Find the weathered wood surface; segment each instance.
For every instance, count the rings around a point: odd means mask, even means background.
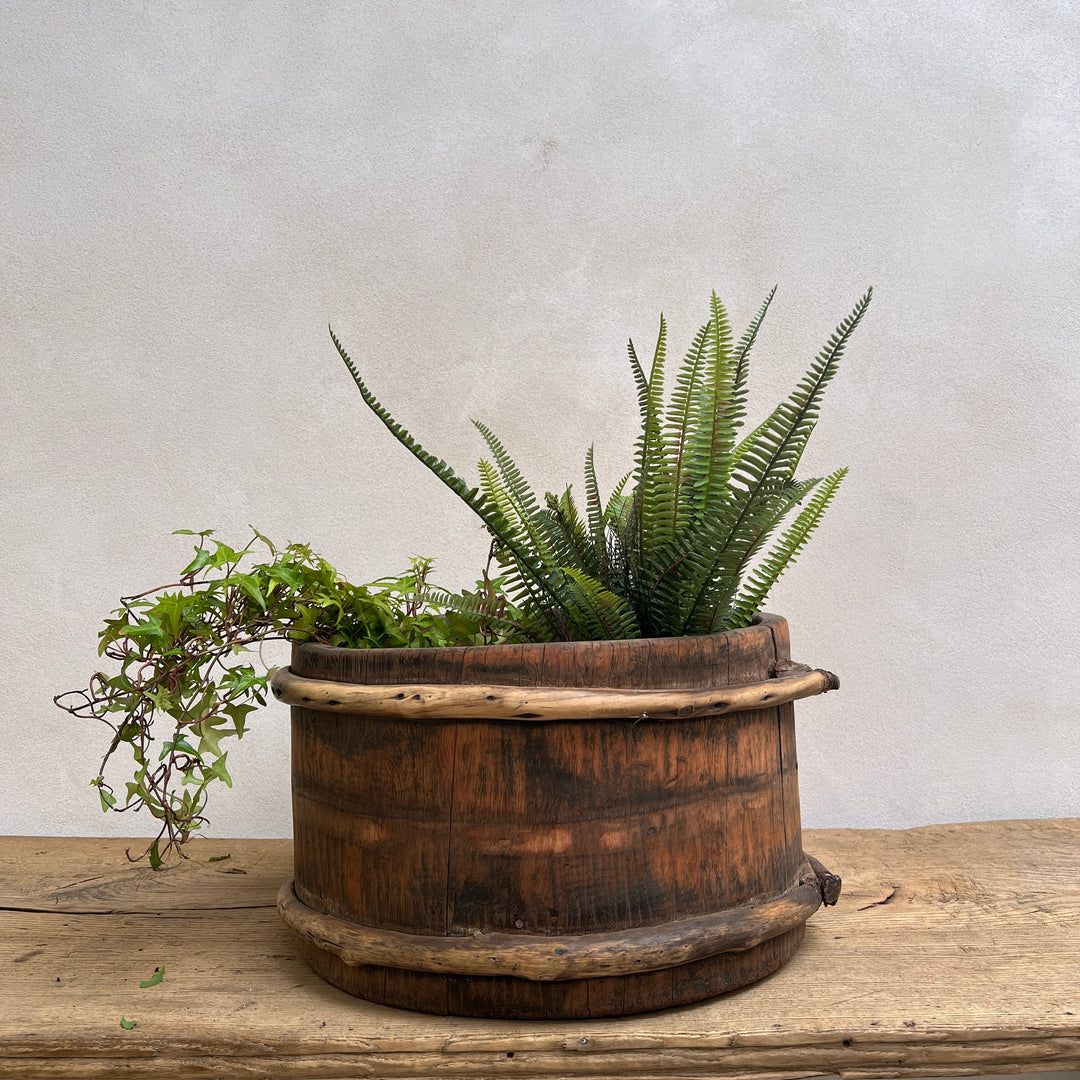
[[[529,955],[546,967],[544,938],[628,932],[621,951],[632,954],[641,927],[660,927],[778,899],[796,886],[802,862],[793,704],[775,703],[731,714],[640,720],[569,716],[544,724],[502,719],[422,720],[341,714],[310,705],[292,706],[293,831],[297,847],[294,889],[309,962],[335,985],[375,1002],[428,1012],[500,1018],[557,1019],[622,1015],[697,1001],[769,975],[791,956],[803,935],[778,909],[775,927],[750,947],[726,946],[657,968],[628,957],[622,969],[537,982]],[[587,698],[598,693],[704,692],[713,703],[730,688],[756,684],[791,666],[786,621],[766,613],[750,628],[696,637],[416,650],[348,650],[303,643],[293,647],[292,670],[301,677],[329,680],[343,700],[354,678],[366,689],[407,684],[454,690],[503,686],[529,699],[546,687]],[[334,920],[419,939],[515,935],[518,972],[386,964],[381,946],[366,964],[356,936]]]
[[[451,972],[469,975],[508,975],[543,981],[590,978],[658,971],[714,956],[719,952],[749,949],[804,924],[821,904],[824,887],[807,861],[802,881],[781,897],[666,924],[610,933],[553,936],[489,933],[476,935],[444,936],[403,934],[360,925],[312,911],[297,900],[291,877],[279,894],[279,909],[289,926],[316,946],[328,949],[350,966],[369,964],[428,972]]]
[[[839,689],[838,676],[823,670],[794,664],[791,671],[752,685],[688,690],[659,690],[563,687],[519,687],[487,684],[455,685],[422,684],[360,685],[299,677],[288,668],[280,668],[271,679],[272,692],[278,701],[320,711],[362,714],[377,717],[415,719],[509,719],[544,722],[566,719],[679,719],[708,715],[717,716],[745,710],[767,708]]]
[[[354,999],[319,980],[299,960],[299,941],[281,924],[274,906],[277,889],[292,870],[290,841],[205,841],[194,845],[195,859],[158,873],[127,862],[123,849],[136,841],[27,838],[0,839],[0,1076],[32,1080],[65,1077],[271,1078],[576,1077],[648,1080],[712,1077],[778,1080],[824,1074],[861,1078],[1080,1069],[1080,819],[952,825],[902,831],[807,830],[806,845],[846,879],[838,906],[811,919],[803,946],[779,973],[745,990],[698,1005],[622,1019],[560,1022],[484,1021],[401,1012]],[[159,986],[138,988],[162,962],[167,970]],[[120,1028],[121,1015],[138,1022],[131,1031]]]

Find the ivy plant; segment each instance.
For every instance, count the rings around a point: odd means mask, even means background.
[[[230,787],[227,740],[244,736],[249,715],[264,702],[270,673],[243,655],[268,640],[311,641],[362,648],[435,646],[495,641],[494,624],[514,628],[513,615],[496,582],[484,575],[475,592],[460,594],[460,610],[441,607],[426,597],[430,559],[414,559],[408,573],[360,586],[347,583],[330,563],[303,544],[293,543],[279,549],[257,530],[248,544],[238,549],[213,538],[211,530],[179,532],[196,538],[195,555],[174,582],[122,600],[100,632],[99,653],[119,664],[115,674],[95,673],[86,688],[59,695],[55,703],[77,716],[102,720],[113,733],[94,780],[103,809],[119,812],[145,807],[162,825],[146,854],[155,869],[171,849],[179,850],[206,821],[205,810],[209,789],[218,781]],[[106,779],[106,768],[114,754],[126,745],[135,765],[122,797]]]

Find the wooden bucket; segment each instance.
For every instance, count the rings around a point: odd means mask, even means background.
[[[704,637],[414,650],[352,650],[309,644],[294,646],[291,667],[275,674],[273,693],[291,704],[295,875],[282,888],[278,907],[300,936],[304,960],[331,984],[371,1001],[432,1013],[512,1018],[577,1018],[635,1013],[695,1001],[753,982],[781,966],[799,946],[807,917],[825,900],[834,903],[840,882],[802,852],[792,700],[836,687],[835,676],[790,664],[786,621],[766,614],[749,628]]]

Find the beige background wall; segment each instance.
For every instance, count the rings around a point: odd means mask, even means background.
[[[414,551],[436,555],[445,582],[469,582],[486,549],[476,524],[365,412],[325,334],[331,319],[383,400],[431,447],[464,468],[480,454],[468,417],[487,419],[542,487],[577,479],[585,446],[594,439],[606,484],[626,467],[635,425],[624,338],[650,343],[661,308],[680,351],[689,341],[714,285],[743,323],[774,281],[782,286],[758,351],[758,410],[788,389],[868,282],[878,294],[832,389],[810,455],[815,470],[850,464],[851,476],[819,535],[768,605],[790,618],[797,657],[841,673],[843,691],[799,707],[804,822],[813,826],[880,826],[1080,812],[1080,718],[1076,701],[1080,437],[1077,359],[1077,80],[1080,10],[1071,2],[565,3],[17,3],[0,7],[1,276],[0,448],[0,831],[20,833],[145,833],[151,822],[102,816],[87,785],[103,749],[102,733],[55,710],[50,697],[93,671],[98,621],[120,595],[169,580],[189,550],[171,529],[210,526],[242,539],[250,522],[278,539],[307,539],[356,580],[398,569]],[[288,835],[286,714],[273,706],[229,758],[238,787],[218,798],[213,835]]]

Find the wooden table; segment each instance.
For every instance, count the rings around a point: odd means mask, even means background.
[[[320,982],[297,958],[297,944],[273,907],[278,886],[291,870],[290,841],[205,841],[195,845],[195,858],[161,873],[126,862],[124,840],[0,838],[0,1076],[24,1079],[68,1077],[458,1077],[629,1078],[750,1077],[776,1080],[828,1073],[850,1078],[1080,1069],[1080,819],[949,825],[903,831],[807,830],[805,848],[845,877],[839,906],[814,915],[803,947],[783,970],[752,987],[700,1005],[614,1020],[536,1023],[432,1017],[369,1005]],[[166,971],[159,985],[139,987],[163,963]]]

